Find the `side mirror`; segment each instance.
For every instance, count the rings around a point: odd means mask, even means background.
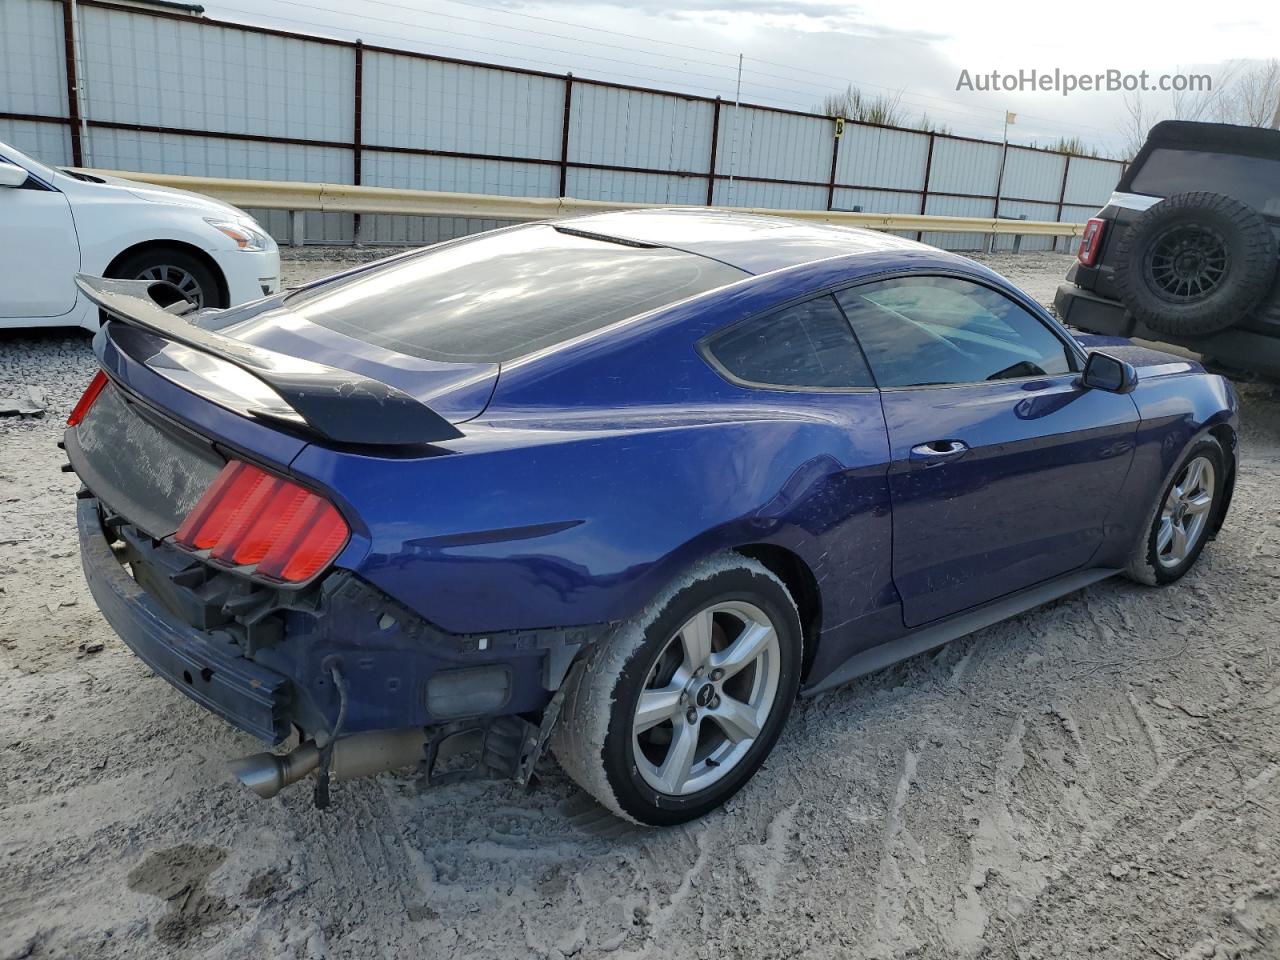
[[[0,187],[21,187],[27,180],[29,175],[27,170],[16,165],[0,160]]]
[[[1104,353],[1090,353],[1086,363],[1081,382],[1087,388],[1104,390],[1122,394],[1132,392],[1138,384],[1138,374],[1133,365]]]

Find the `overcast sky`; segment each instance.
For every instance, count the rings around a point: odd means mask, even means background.
[[[869,93],[900,92],[902,106],[912,113],[925,112],[957,133],[999,138],[1005,109],[1019,114],[1010,141],[1042,143],[1072,134],[1112,155],[1121,149],[1124,105],[1121,93],[980,92],[956,89],[962,69],[972,74],[1030,69],[1091,73],[1112,68],[1127,72],[1222,74],[1222,63],[1232,59],[1265,59],[1279,54],[1280,4],[1167,0],[1161,4],[963,3],[952,0],[865,0],[856,4],[818,0],[623,0],[585,3],[498,0],[203,0],[208,15],[443,54],[730,98],[734,97],[738,53],[746,55],[741,94],[745,101],[810,110],[851,81]]]

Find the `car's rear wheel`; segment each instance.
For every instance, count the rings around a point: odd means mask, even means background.
[[[749,780],[775,744],[798,688],[802,641],[799,613],[784,584],[761,564],[736,554],[701,563],[593,653],[585,671],[568,691],[551,746],[562,767],[581,787],[618,815],[644,824],[667,825],[689,821],[722,804]]]
[[[1145,211],[1121,237],[1118,244],[1114,276],[1121,298],[1130,311],[1150,329],[1170,335],[1192,337],[1209,335],[1241,322],[1266,294],[1276,273],[1276,241],[1265,219],[1254,209],[1228,196],[1210,193],[1188,193],[1173,196]]]
[[[162,304],[165,299],[172,303],[184,298],[198,309],[208,307],[219,308],[227,306],[218,279],[208,265],[186,251],[170,247],[154,247],[134,253],[113,266],[109,273],[112,278],[149,281],[155,284],[153,294]]]
[[[1135,546],[1128,571],[1131,578],[1150,585],[1162,585],[1179,579],[1194,565],[1212,534],[1220,507],[1226,476],[1225,459],[1221,445],[1214,438],[1206,437],[1194,444],[1185,454],[1155,502],[1141,540]]]

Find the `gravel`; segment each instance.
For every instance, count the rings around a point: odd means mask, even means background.
[[[0,334],[0,397],[40,388],[49,407],[45,415],[0,417],[0,917],[0,957],[150,958],[581,957],[779,958],[1148,957],[1170,960],[1280,956],[1280,650],[1276,650],[1280,587],[1280,402],[1269,388],[1243,386],[1243,465],[1234,509],[1222,534],[1183,583],[1161,591],[1108,581],[798,706],[769,764],[727,808],[683,828],[655,832],[620,823],[589,800],[549,761],[533,791],[506,784],[463,784],[421,793],[398,775],[335,785],[335,807],[315,812],[304,787],[262,802],[228,779],[224,761],[261,748],[154,677],[102,622],[82,581],[72,528],[76,477],[61,472],[60,425],[95,369],[86,334]],[[997,267],[1046,302],[1070,261],[1050,253],[992,258]],[[346,265],[311,259],[285,264],[291,282]]]

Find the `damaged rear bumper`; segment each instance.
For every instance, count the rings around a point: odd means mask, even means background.
[[[177,620],[133,580],[118,560],[103,531],[96,499],[86,498],[78,501],[77,514],[83,571],[92,595],[106,620],[131,650],[149,667],[197,703],[241,729],[275,745],[289,735],[290,693],[288,678],[242,657],[229,636],[195,630]]]
[[[110,625],[140,659],[190,698],[237,727],[276,746],[297,729],[304,744],[351,740],[348,768],[362,769],[372,762],[365,756],[354,760],[359,743],[383,743],[372,735],[398,731],[420,731],[423,785],[473,778],[528,780],[555,721],[567,676],[583,662],[581,655],[607,628],[577,628],[463,636],[443,633],[347,571],[337,571],[302,592],[272,589],[219,569],[144,534],[84,490],[77,508],[82,564],[93,597]]]

